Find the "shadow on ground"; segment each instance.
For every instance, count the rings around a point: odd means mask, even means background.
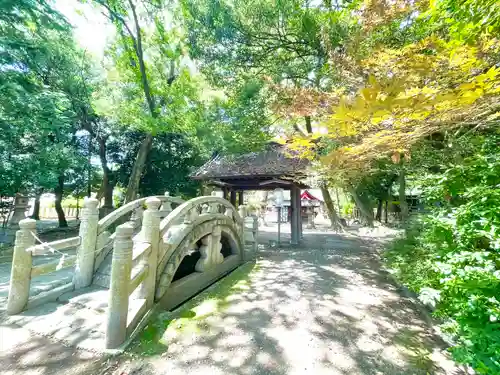
[[[216,288],[201,295],[179,311],[179,315],[160,314],[145,330],[123,359],[128,362],[115,373],[166,374],[233,374],[237,375],[258,374],[374,374],[395,375],[458,374],[462,373],[445,357],[443,343],[435,336],[410,301],[401,296],[382,271],[372,246],[352,236],[323,233],[306,233],[302,248],[262,248],[256,268],[249,266],[238,271]],[[259,241],[263,244],[267,244],[273,233],[263,233]]]
[[[80,350],[63,345],[59,342],[46,337],[31,334],[28,330],[22,329],[13,325],[2,325],[0,327],[0,374],[5,375],[44,375],[69,374],[73,375],[80,374],[91,374],[98,375],[100,370],[105,368],[106,359],[90,352]]]

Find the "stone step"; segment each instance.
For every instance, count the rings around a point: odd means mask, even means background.
[[[90,309],[96,312],[106,314],[108,307],[109,290],[105,288],[94,286],[89,286],[91,287],[81,289],[81,290],[69,292],[62,295],[58,298],[58,301],[65,304],[69,304],[81,309]],[[129,302],[127,321],[127,331],[130,333],[143,316],[146,311],[146,300],[130,297]]]
[[[93,285],[100,287],[109,288],[110,282],[111,269],[112,259],[113,252],[111,250],[104,259],[98,269],[94,274],[93,281]]]
[[[68,267],[51,273],[37,276],[31,279],[30,298],[40,294],[54,289],[55,288],[72,282],[74,271],[72,267]]]

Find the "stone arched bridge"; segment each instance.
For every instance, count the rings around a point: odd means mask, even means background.
[[[48,243],[36,244],[35,221],[30,219],[22,220],[16,238],[7,309],[12,322],[37,329],[69,343],[92,349],[113,349],[124,347],[130,340],[141,321],[145,323],[154,308],[172,309],[205,288],[223,275],[255,257],[257,222],[255,217],[246,215],[245,207],[241,206],[237,209],[224,199],[213,196],[200,197],[187,201],[167,195],[137,199],[125,205],[102,219],[98,219],[98,201],[90,198],[85,201],[79,236]],[[32,278],[53,273],[74,266],[73,280],[33,296],[30,292]],[[33,263],[32,256],[49,252],[62,254],[58,260],[37,265]],[[68,256],[63,250],[77,246],[76,255]]]

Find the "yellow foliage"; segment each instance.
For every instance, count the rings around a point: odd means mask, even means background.
[[[341,140],[345,146],[338,148],[322,159],[329,167],[342,168],[348,166],[352,171],[366,166],[368,161],[384,157],[389,157],[396,152],[408,151],[412,143],[434,132],[452,128],[476,121],[496,121],[500,116],[500,69],[494,65],[497,59],[487,54],[500,52],[498,40],[485,39],[477,46],[460,45],[442,40],[436,37],[431,37],[399,49],[384,49],[375,53],[369,58],[362,62],[363,68],[369,70],[370,75],[365,84],[352,98],[343,97],[337,105],[333,107],[333,113],[325,122],[330,138]]]

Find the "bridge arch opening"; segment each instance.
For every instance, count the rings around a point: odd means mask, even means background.
[[[195,268],[196,264],[201,257],[201,254],[199,250],[200,246],[202,246],[202,242],[200,238],[196,243],[191,252],[186,255],[182,260],[177,269],[171,281],[174,282],[190,275],[197,272]],[[226,234],[227,233],[222,232],[221,235],[221,253],[225,259],[232,255],[238,254],[238,246],[231,237]]]

